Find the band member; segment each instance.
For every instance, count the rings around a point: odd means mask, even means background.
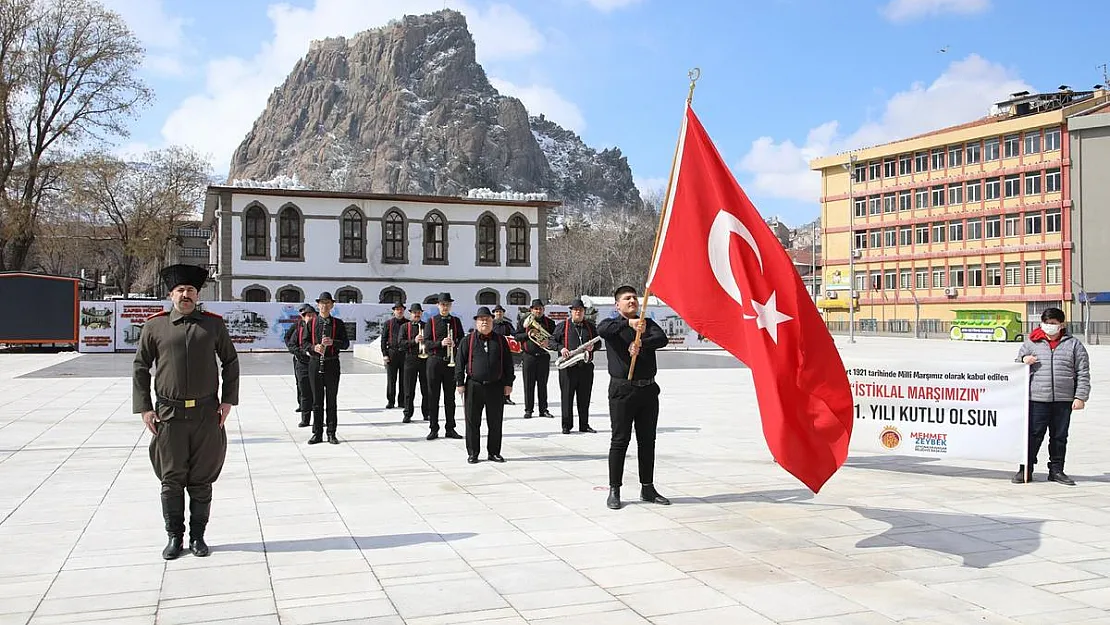
[[[316,310],[308,303],[301,305],[299,319],[291,325],[284,338],[287,348],[293,356],[293,360],[298,402],[297,412],[301,413],[299,427],[309,427],[313,402],[313,398],[309,374],[309,364],[310,360],[305,342],[308,335],[308,325],[316,316]]]
[[[513,323],[509,320],[505,318],[505,309],[499,304],[492,309],[494,315],[493,328],[493,332],[500,334],[506,337],[514,337],[515,331]],[[508,405],[515,405],[509,394],[505,395],[504,403]]]
[[[487,445],[488,460],[496,462],[506,462],[501,453],[504,396],[510,393],[515,374],[508,342],[504,336],[493,332],[493,319],[488,307],[481,306],[474,317],[476,328],[460,342],[455,377],[456,390],[463,398],[466,427],[466,444],[469,464],[478,463],[482,414],[484,409],[489,430]]]
[[[424,343],[424,332],[426,324],[422,320],[423,309],[419,303],[413,303],[410,308],[411,319],[404,329],[403,345],[404,349],[404,392],[403,423],[409,423],[414,413],[415,392],[418,386],[421,394],[420,410],[424,421],[429,421],[429,393],[426,374],[427,370],[426,358],[427,352]]]
[[[532,418],[534,402],[538,386],[538,395],[540,416],[554,418],[548,409],[547,388],[550,366],[550,353],[530,340],[523,318],[517,329],[516,340],[520,342],[523,353],[522,368],[525,398],[524,419]],[[555,330],[555,322],[544,315],[544,305],[541,299],[533,299],[530,309],[534,320],[549,334]],[[550,348],[549,344],[544,346]]]
[[[559,371],[559,380],[561,395],[562,432],[569,435],[574,424],[573,416],[576,398],[579,420],[579,431],[593,433],[597,432],[590,427],[588,414],[594,376],[593,350],[595,345],[588,345],[584,360]],[[563,357],[567,357],[573,351],[598,336],[596,326],[585,318],[585,306],[580,297],[572,302],[570,308],[570,317],[557,325],[551,339],[553,348],[560,352]]]
[[[464,335],[462,323],[459,318],[450,314],[453,298],[446,292],[440,294],[437,304],[439,311],[427,324],[424,337],[426,349],[430,355],[427,361],[427,372],[429,396],[430,431],[426,440],[434,440],[438,437],[439,427],[439,406],[442,394],[447,438],[462,439],[456,431],[454,389],[454,369],[457,344]]]
[[[610,379],[608,394],[612,433],[609,457],[609,477],[610,491],[606,505],[613,510],[621,508],[620,494],[626,453],[634,427],[637,441],[637,453],[641,486],[641,500],[669,506],[670,501],[658,493],[653,484],[655,443],[659,408],[658,396],[661,390],[654,380],[657,370],[656,351],[668,345],[668,340],[661,327],[650,318],[638,319],[639,304],[636,289],[630,286],[621,286],[614,293],[618,316],[601,321],[597,328],[606,345],[606,357]],[[633,354],[637,357],[632,381],[627,379]],[[643,323],[639,344],[636,343],[637,328]]]
[[[133,366],[133,412],[141,414],[143,422],[152,435],[149,454],[154,472],[161,482],[161,504],[168,542],[162,553],[163,559],[172,560],[182,554],[185,525],[185,489],[189,494],[189,549],[198,557],[210,555],[204,536],[210,513],[213,484],[219,477],[225,460],[227,441],[224,425],[232,406],[238,404],[240,373],[237,353],[221,316],[197,310],[198,293],[207,279],[207,271],[202,267],[180,264],[164,268],[160,274],[173,305],[171,310],[159,313],[147,319],[142,328]],[[151,401],[151,370],[153,366],[156,403]]]
[[[384,362],[386,366],[387,380],[386,392],[387,400],[386,410],[402,406],[404,395],[404,347],[402,343],[402,332],[407,323],[404,316],[404,304],[399,302],[394,304],[393,309],[394,316],[385,322],[381,337],[381,348]]]
[[[331,444],[339,444],[336,437],[337,423],[337,399],[340,370],[339,352],[349,348],[350,344],[343,320],[330,314],[335,302],[330,293],[324,291],[316,301],[319,307],[319,313],[309,326],[310,382],[313,392],[313,408],[312,437],[307,441],[310,445],[322,442],[326,409],[327,440]]]

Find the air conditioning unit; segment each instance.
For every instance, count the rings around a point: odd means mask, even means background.
[[[862,251],[858,249],[852,251],[852,254],[853,258],[858,259],[862,258]]]
[[[947,287],[944,291],[945,296],[952,298],[957,296],[958,292],[956,288],[952,287]]]
[[[835,300],[838,296],[836,291],[833,291],[829,290],[831,291],[826,291],[825,296],[826,299]]]

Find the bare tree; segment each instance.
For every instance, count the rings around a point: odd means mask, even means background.
[[[58,167],[65,162],[65,151],[85,142],[102,140],[110,136],[127,136],[125,120],[150,100],[153,94],[135,74],[143,59],[142,46],[120,17],[94,0],[0,0],[0,189],[0,270],[24,268],[34,241],[41,203],[58,179]]]
[[[549,242],[548,285],[552,301],[568,302],[574,297],[582,295],[605,295],[622,284],[631,284],[641,289],[646,279],[656,232],[657,216],[649,211],[637,211],[600,217],[591,223],[574,220],[565,223],[561,231]]]

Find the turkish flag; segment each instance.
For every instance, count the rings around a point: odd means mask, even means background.
[[[832,339],[789,256],[732,175],[691,108],[687,104],[677,163],[674,169],[659,240],[647,282],[650,291],[673,308],[689,326],[741,360],[752,370],[765,438],[775,461],[816,493],[846,460],[853,423],[853,400],[844,366]]]

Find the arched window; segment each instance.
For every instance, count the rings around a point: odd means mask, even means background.
[[[393,304],[399,303],[404,304],[406,301],[406,295],[402,289],[395,287],[387,287],[380,292],[379,297],[379,303],[386,304],[386,303]]]
[[[432,212],[425,218],[424,227],[424,264],[447,264],[446,221],[441,213]]]
[[[477,223],[477,265],[497,265],[499,261],[498,238],[498,222],[494,216],[488,213],[481,216]]]
[[[383,220],[382,241],[383,263],[407,263],[407,228],[403,214],[398,209],[392,209],[385,214]]]
[[[365,254],[364,220],[362,213],[353,207],[346,210],[341,217],[341,261],[365,261]]]
[[[305,300],[303,293],[298,287],[292,286],[285,286],[278,290],[277,295],[277,301],[285,303],[303,303]]]
[[[479,305],[484,305],[491,306],[499,304],[499,294],[496,290],[490,289],[483,289],[477,293],[476,302]]]
[[[528,292],[521,289],[512,289],[507,295],[507,300],[509,305],[516,305],[521,306],[529,304],[529,296]]]
[[[243,235],[243,259],[269,259],[269,244],[268,223],[269,219],[264,208],[258,205],[252,205],[246,209],[244,214]]]
[[[527,221],[521,214],[515,214],[507,221],[507,265],[528,265],[530,256],[529,251],[529,226]]]
[[[361,294],[359,290],[353,287],[343,287],[336,291],[335,296],[336,303],[361,303]]]
[[[268,302],[270,298],[269,293],[264,287],[258,286],[251,286],[244,289],[242,296],[242,300],[248,302]]]
[[[302,220],[301,215],[297,208],[291,205],[282,209],[279,215],[279,239],[278,260],[303,260],[302,239]]]

